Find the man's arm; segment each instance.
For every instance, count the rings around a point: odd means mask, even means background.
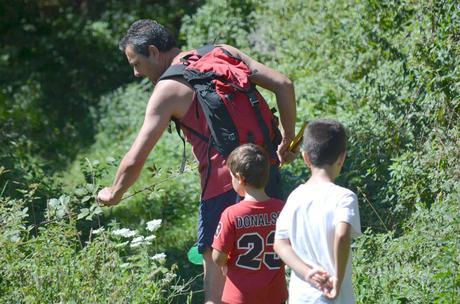
[[[122,160],[116,174],[112,186],[102,189],[98,194],[98,200],[106,205],[116,205],[121,199],[123,195],[134,183],[138,178],[145,162],[149,154],[167,127],[171,117],[183,117],[192,101],[193,95],[193,90],[184,84],[174,80],[166,80],[158,83],[149,100],[147,107],[143,124],[132,146]]]
[[[293,153],[288,150],[289,145],[295,136],[296,107],[294,85],[287,76],[258,62],[234,47],[227,45],[220,45],[223,47],[236,57],[241,58],[251,70],[252,74],[249,79],[253,83],[271,91],[275,94],[281,122],[283,139],[278,148],[278,153],[281,163],[291,162],[296,157],[296,153]]]
[[[274,246],[274,250],[283,261],[287,265],[294,271],[302,278],[314,286],[321,291],[325,292],[326,286],[327,285],[329,276],[327,272],[319,268],[314,268],[310,265],[307,264],[300,259],[293,249],[289,240],[289,239],[275,239]]]

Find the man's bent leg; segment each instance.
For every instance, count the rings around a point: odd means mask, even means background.
[[[223,194],[200,203],[198,235],[198,251],[203,255],[204,261],[204,281],[205,303],[221,303],[221,298],[225,280],[225,278],[222,273],[220,267],[212,261],[212,243],[214,238],[214,234],[222,213],[227,207],[232,205],[241,200],[235,191],[231,190]]]
[[[212,250],[208,248],[203,254],[204,262],[204,282],[205,304],[216,304],[221,303],[221,299],[224,286],[225,282],[225,278],[220,267],[212,261]]]

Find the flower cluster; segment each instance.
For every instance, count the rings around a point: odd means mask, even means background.
[[[164,253],[159,253],[155,254],[155,255],[151,257],[151,260],[161,262],[159,263],[164,263],[166,259],[166,254]]]
[[[160,219],[154,219],[154,220],[147,222],[147,225],[146,229],[152,232],[156,231],[160,226],[162,222],[162,220]]]
[[[127,238],[133,237],[137,235],[137,231],[133,231],[127,228],[121,228],[123,229],[118,229],[113,231],[112,234],[117,236],[121,236]]]

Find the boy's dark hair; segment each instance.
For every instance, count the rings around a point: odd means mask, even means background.
[[[342,153],[346,151],[347,141],[347,135],[344,127],[340,122],[329,119],[319,119],[309,123],[304,133],[304,142],[303,140],[304,151],[308,156],[313,166],[317,167],[321,167],[325,165],[332,165]]]
[[[246,184],[256,188],[264,188],[268,182],[269,174],[269,157],[266,151],[262,147],[249,143],[240,146],[233,150],[227,159],[227,165],[233,175],[239,174]]]
[[[158,48],[159,51],[164,52],[169,50],[176,46],[176,41],[168,31],[160,24],[153,20],[145,19],[137,20],[131,25],[126,34],[120,41],[119,48],[123,53],[128,45],[132,45],[135,51],[139,54],[149,57],[149,51],[148,49],[149,45],[153,45]]]

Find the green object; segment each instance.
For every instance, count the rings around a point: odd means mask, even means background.
[[[203,256],[198,251],[198,247],[197,245],[193,245],[189,250],[187,254],[188,259],[192,264],[199,265],[203,265]]]

